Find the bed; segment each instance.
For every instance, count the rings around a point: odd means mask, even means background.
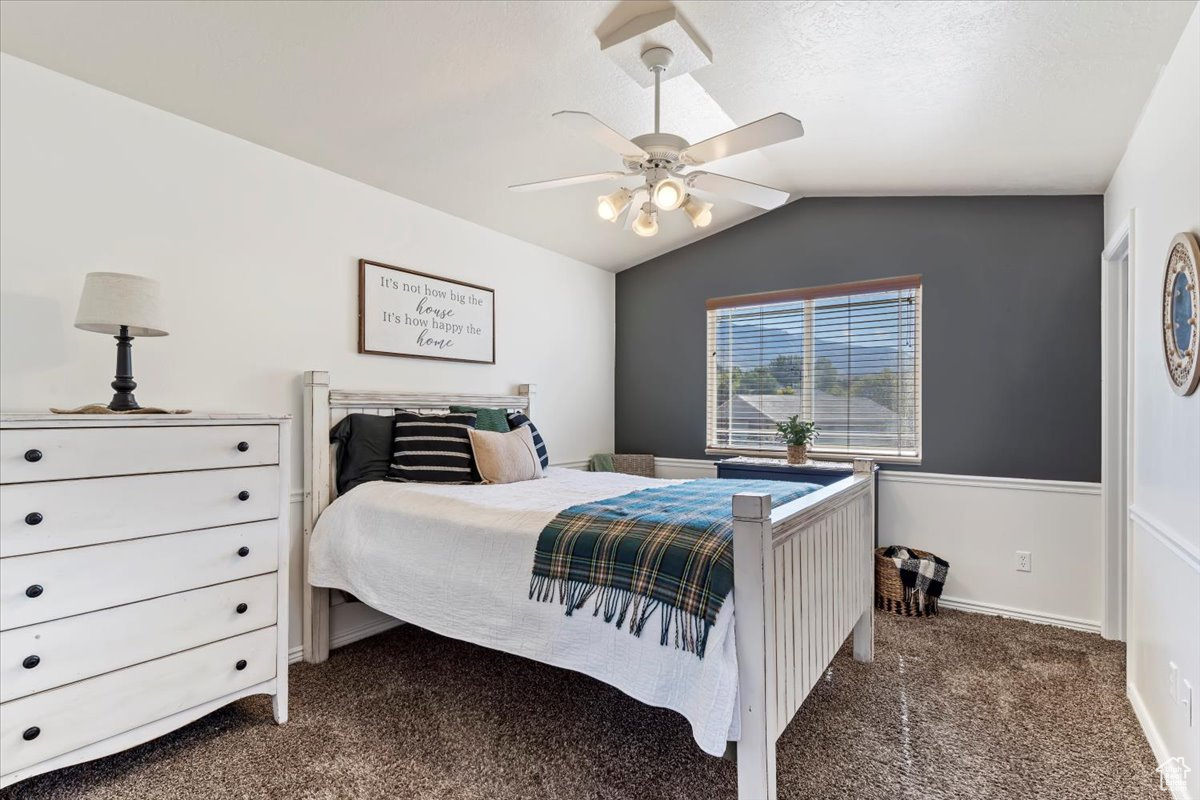
[[[526,383],[513,395],[458,395],[333,389],[326,371],[304,375],[304,530],[305,578],[303,640],[305,660],[316,663],[328,658],[331,590],[344,590],[385,613],[440,634],[586,673],[645,703],[673,709],[687,718],[698,746],[714,756],[725,752],[727,742],[736,742],[739,800],[775,799],[775,742],[850,633],[855,659],[869,662],[873,654],[872,550],[874,539],[874,464],[859,459],[851,476],[773,509],[769,493],[745,492],[729,496],[733,515],[733,589],[710,630],[704,656],[660,644],[658,635],[635,636],[590,614],[565,615],[561,605],[530,600],[530,569],[539,532],[564,507],[679,482],[549,467],[543,480],[488,486],[377,483],[360,485],[335,503],[335,462],[328,444],[330,428],[349,413],[393,414],[393,409],[434,412],[456,405],[508,408],[534,418],[536,387]]]

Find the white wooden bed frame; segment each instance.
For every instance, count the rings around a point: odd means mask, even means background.
[[[853,632],[853,657],[866,663],[873,659],[873,561],[875,505],[874,463],[868,459],[855,460],[853,475],[773,510],[769,494],[747,493],[733,495],[735,644],[738,662],[741,735],[737,750],[738,800],[776,800],[776,742],[847,637]],[[310,586],[307,581],[308,542],[318,518],[334,497],[334,464],[328,439],[330,428],[349,413],[393,414],[393,409],[444,410],[451,404],[522,410],[532,418],[536,386],[524,383],[515,395],[435,394],[330,389],[328,371],[305,372],[303,422],[305,579],[303,632],[304,660],[314,663],[325,661],[330,650],[329,589]]]

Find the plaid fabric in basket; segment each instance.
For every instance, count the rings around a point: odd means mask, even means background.
[[[703,658],[708,633],[733,585],[732,494],[747,492],[771,493],[773,506],[784,504],[822,488],[816,484],[753,480],[704,479],[635,491],[621,496],[573,506],[559,513],[538,537],[529,597],[545,603],[556,598],[570,616],[594,597],[593,615],[620,627],[628,620],[628,630],[637,637],[655,614],[661,621],[660,644],[667,645],[674,631],[675,646]]]
[[[948,573],[949,563],[934,555],[919,556],[909,548],[897,545],[888,547],[883,553],[884,557],[892,559],[899,571],[905,594],[905,602],[910,603],[915,599],[919,608],[936,614],[940,596]]]

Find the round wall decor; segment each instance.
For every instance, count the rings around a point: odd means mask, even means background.
[[[1200,248],[1194,235],[1185,231],[1176,235],[1171,243],[1166,264],[1163,289],[1162,324],[1164,353],[1168,375],[1175,393],[1189,396],[1195,391],[1200,380],[1200,296],[1200,281],[1197,276],[1200,262]]]

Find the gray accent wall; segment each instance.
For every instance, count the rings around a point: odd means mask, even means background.
[[[618,452],[651,453],[661,457],[705,458],[706,300],[714,297],[915,274],[923,275],[923,446],[920,466],[895,468],[938,473],[1096,482],[1100,476],[1100,256],[1103,246],[1102,196],[817,198],[799,201],[619,273],[616,282],[616,443]]]

